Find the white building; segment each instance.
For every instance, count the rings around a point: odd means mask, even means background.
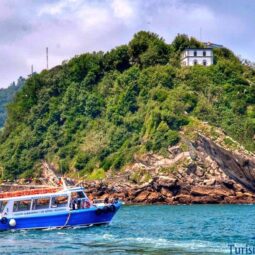
[[[181,65],[184,66],[189,66],[200,65],[209,66],[213,64],[213,52],[212,48],[188,48],[183,51],[181,55]]]

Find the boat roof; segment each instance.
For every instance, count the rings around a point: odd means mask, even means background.
[[[33,199],[38,198],[49,197],[59,195],[57,196],[69,194],[71,192],[85,191],[83,187],[73,187],[71,188],[62,189],[60,190],[55,192],[47,193],[42,193],[29,195],[17,196],[12,196],[4,198],[1,198],[0,201],[17,200]],[[3,192],[2,194],[4,194]],[[10,193],[11,195],[11,192]]]

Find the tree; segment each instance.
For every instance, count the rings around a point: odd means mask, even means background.
[[[157,34],[143,31],[139,32],[138,32],[130,42],[128,46],[130,58],[132,63],[135,63],[142,67],[145,67],[158,64],[165,64],[168,62],[169,56],[169,46],[165,43],[163,39],[158,36]]]
[[[121,72],[129,68],[130,67],[130,63],[129,61],[130,57],[128,53],[128,47],[125,45],[121,46],[120,46],[108,52],[104,55],[104,69],[107,71],[113,70],[117,70]]]

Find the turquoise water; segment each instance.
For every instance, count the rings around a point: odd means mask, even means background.
[[[6,232],[0,232],[0,254],[161,254],[230,254],[229,244],[234,244],[237,246],[242,247],[247,244],[251,246],[255,245],[255,206],[247,205],[208,205],[174,206],[155,205],[151,206],[123,206],[110,225],[106,226],[91,227],[80,229],[46,230]]]

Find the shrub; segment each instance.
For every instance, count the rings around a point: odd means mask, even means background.
[[[88,177],[89,180],[100,180],[105,178],[105,173],[104,169],[100,168],[98,169],[93,170],[93,171]]]
[[[91,155],[84,153],[80,152],[78,155],[74,166],[75,166],[76,169],[80,170],[84,169],[86,165],[89,161],[91,157]]]

